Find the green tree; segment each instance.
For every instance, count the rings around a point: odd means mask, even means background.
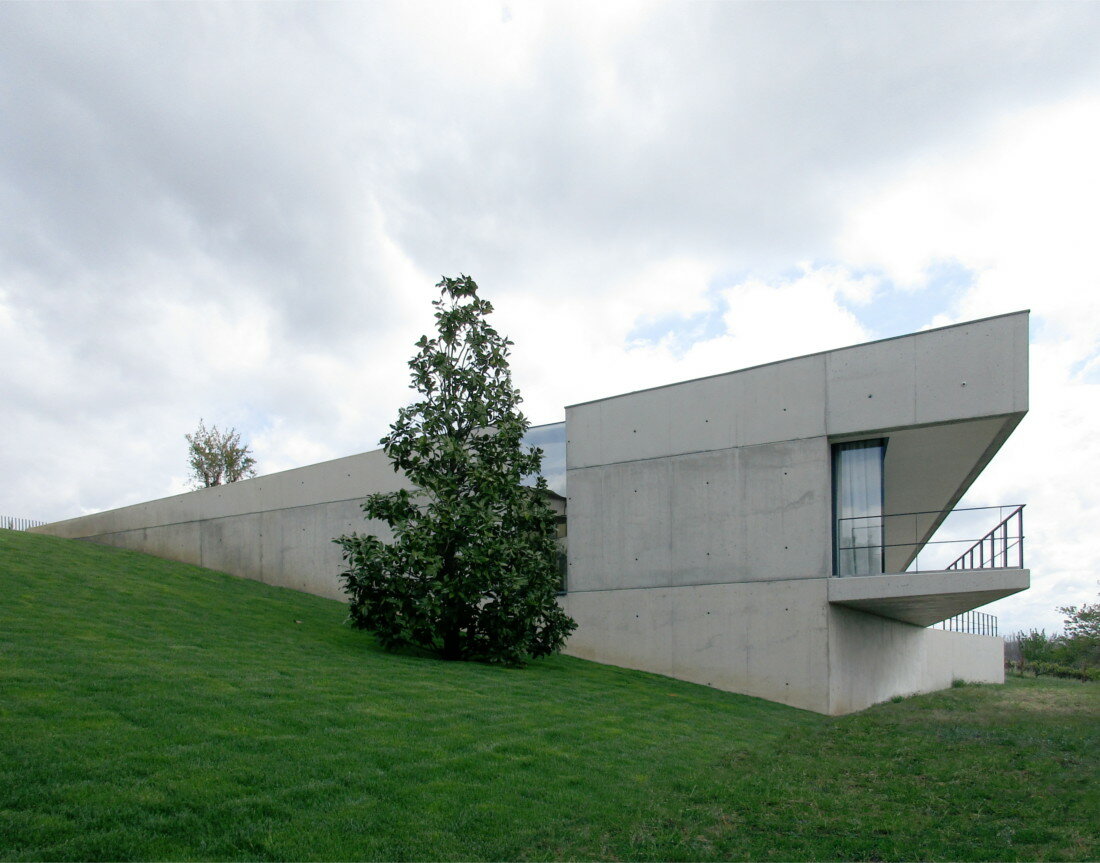
[[[240,434],[233,428],[223,432],[216,425],[208,429],[200,418],[198,429],[192,434],[184,435],[189,445],[189,463],[192,479],[196,488],[210,487],[238,481],[255,475],[256,460],[252,457],[249,446],[240,443]]]
[[[493,305],[478,296],[474,279],[462,276],[437,283],[442,295],[434,301],[437,335],[417,341],[418,352],[409,363],[412,385],[420,399],[402,409],[382,443],[395,471],[401,471],[414,489],[372,495],[361,505],[367,517],[387,523],[393,537],[387,542],[372,534],[339,537],[347,567],[341,574],[350,600],[350,620],[356,627],[374,632],[387,650],[417,645],[448,659],[470,659],[515,665],[559,650],[575,625],[555,601],[559,580],[553,513],[545,501],[546,481],[539,476],[533,488],[522,486],[522,479],[540,474],[542,452],[521,445],[529,423],[519,409],[521,395],[512,382],[508,364],[510,342],[486,322]]]
[[[1064,645],[1068,654],[1067,662],[1084,667],[1100,665],[1100,602],[1091,604],[1084,604],[1080,607],[1074,606],[1059,607],[1059,612],[1065,615],[1064,626]]]
[[[1058,635],[1048,636],[1044,630],[1037,630],[1033,629],[1026,633],[1020,631],[1012,639],[1016,644],[1022,660],[1027,663],[1046,662],[1053,662],[1059,645],[1059,639]]]

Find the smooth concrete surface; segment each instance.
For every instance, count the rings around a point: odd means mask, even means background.
[[[144,552],[330,598],[344,599],[339,573],[342,568],[341,550],[331,539],[352,532],[373,533],[383,538],[389,537],[388,527],[382,522],[366,521],[359,505],[369,493],[395,490],[406,485],[402,477],[394,472],[382,449],[354,456],[42,526],[35,532],[88,540]]]
[[[827,434],[835,436],[869,431],[950,422],[977,417],[1022,414],[1028,410],[1027,361],[1028,313],[1020,312],[829,352],[826,356]]]
[[[831,604],[844,606],[924,627],[1027,589],[1030,585],[1030,571],[1026,569],[1006,568],[972,570],[905,573],[901,574],[832,578],[828,580],[828,600]]]
[[[1003,638],[968,634],[925,628],[838,606],[830,606],[828,655],[829,674],[828,714],[841,715],[860,710],[893,697],[937,691],[951,686],[955,678],[970,682],[1003,683]]]
[[[149,502],[48,524],[42,531],[54,535],[76,538],[149,526],[179,523],[343,500],[361,500],[371,492],[397,490],[405,485],[402,477],[394,472],[383,450],[379,449],[313,465],[258,477],[240,482],[202,489]]]
[[[824,437],[570,470],[569,477],[570,591],[780,579],[827,576],[831,567],[829,447]]]
[[[797,579],[786,581],[580,592],[562,597],[562,606],[579,623],[565,650],[570,655],[624,667],[652,672],[832,715],[850,713],[892,698],[948,688],[956,678],[971,682],[1003,682],[1003,639],[930,629],[825,602],[826,583],[848,579]]]
[[[801,579],[765,583],[704,585],[653,589],[631,589],[570,593],[562,598],[562,606],[579,623],[565,650],[571,655],[629,668],[644,670],[819,712],[828,712],[827,606],[823,579]]]
[[[995,416],[1022,415],[1028,410],[1028,312],[1014,313],[840,349],[574,405],[567,408],[569,469],[822,435],[837,437]]]
[[[566,409],[569,432],[567,466],[573,468],[676,455],[698,451],[729,448],[824,434],[824,356],[812,356],[609,398]]]

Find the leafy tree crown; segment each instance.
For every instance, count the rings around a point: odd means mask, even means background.
[[[421,337],[410,365],[412,387],[420,397],[402,410],[381,442],[395,470],[402,472],[413,488],[370,495],[362,506],[367,517],[385,523],[392,537],[385,541],[374,534],[339,537],[347,567],[343,574],[353,625],[373,631],[387,648],[419,646],[449,657],[515,664],[558,650],[575,625],[562,611],[554,598],[559,584],[554,515],[547,504],[545,479],[538,477],[533,488],[522,486],[523,477],[539,474],[542,451],[523,447],[522,439],[529,425],[519,408],[522,399],[511,378],[508,362],[510,342],[485,321],[493,309],[469,276],[440,281],[441,297],[434,302],[437,335]]]
[[[184,434],[188,442],[189,464],[192,480],[197,488],[210,487],[238,481],[255,475],[256,459],[250,454],[250,448],[240,443],[240,433],[232,428],[221,432],[216,425],[208,429],[201,418],[198,428],[193,434]]]

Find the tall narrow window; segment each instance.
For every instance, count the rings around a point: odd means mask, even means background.
[[[882,574],[883,567],[883,466],[886,443],[885,438],[834,445],[833,455],[835,533],[835,573],[840,576]]]

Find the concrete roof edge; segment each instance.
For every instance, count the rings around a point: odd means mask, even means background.
[[[658,385],[566,405],[566,409],[574,408],[647,392],[655,391],[688,383],[696,382],[812,358],[882,343],[921,336],[927,334],[986,322],[998,319],[1030,314],[1031,309],[1024,309],[922,330],[825,350],[713,374]]]

